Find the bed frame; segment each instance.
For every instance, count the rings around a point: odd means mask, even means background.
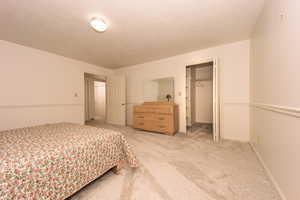
[[[121,170],[124,168],[125,164],[125,162],[120,162],[119,164],[112,168],[113,173],[116,173],[114,174],[119,175]]]

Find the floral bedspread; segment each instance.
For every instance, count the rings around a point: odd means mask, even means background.
[[[49,199],[53,200],[60,199],[64,199],[71,195],[119,163],[126,161],[132,167],[138,167],[138,162],[130,147],[122,134],[111,130],[68,123],[59,123],[5,131],[0,132],[0,200],[23,199]]]

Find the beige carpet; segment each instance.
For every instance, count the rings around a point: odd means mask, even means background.
[[[223,141],[219,144],[212,143],[211,138],[207,133],[198,131],[187,136],[180,134],[173,137],[164,135],[134,130],[128,127],[119,127],[107,125],[97,125],[99,126],[113,129],[121,131],[127,138],[141,163],[141,168],[134,170],[127,168],[123,169],[120,175],[116,175],[111,172],[107,173],[80,191],[70,198],[72,200],[163,200],[276,200],[280,199],[257,159],[249,144],[229,141]]]

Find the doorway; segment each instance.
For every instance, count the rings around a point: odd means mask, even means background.
[[[106,122],[106,91],[106,80],[104,79],[98,78],[93,75],[89,74],[85,74],[85,78],[84,76],[85,82],[85,124],[91,125],[94,124],[102,124]]]
[[[202,136],[207,137],[212,139],[216,142],[218,142],[220,137],[219,128],[219,102],[218,75],[218,70],[216,60],[212,60],[207,62],[196,64],[186,66],[186,114],[187,134],[195,136]]]
[[[85,124],[92,125],[100,125],[104,123],[125,126],[126,124],[126,77],[122,75],[116,75],[102,76],[86,73],[84,73],[84,86],[85,102],[84,106],[85,110],[85,114],[84,118],[85,120]]]

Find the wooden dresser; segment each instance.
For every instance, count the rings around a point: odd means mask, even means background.
[[[133,109],[133,127],[139,129],[150,131],[163,133],[169,135],[175,135],[176,132],[178,132],[179,126],[179,112],[178,105],[172,102],[146,102],[140,105],[135,105]]]

